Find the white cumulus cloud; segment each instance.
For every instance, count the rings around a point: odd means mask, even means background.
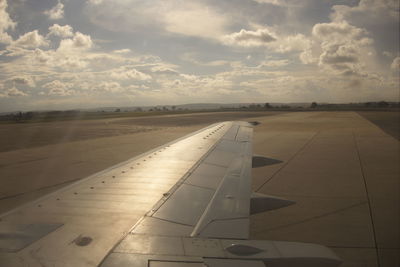
[[[83,34],[77,31],[73,37],[74,38],[65,39],[61,40],[58,50],[58,51],[69,52],[81,50],[85,50],[90,49],[93,45],[93,43],[90,36],[88,35]]]
[[[48,10],[44,11],[44,14],[48,16],[49,19],[54,20],[62,19],[64,16],[64,4],[60,2],[58,2],[54,7]]]
[[[110,76],[115,79],[120,80],[150,80],[151,78],[151,76],[142,72],[139,71],[133,68],[131,68],[127,66],[126,66],[111,71],[111,72]]]
[[[274,42],[269,43],[268,42],[267,47],[279,53],[285,53],[295,51],[302,51],[310,48],[311,44],[311,42],[309,38],[302,34],[296,34],[294,35],[281,36]]]
[[[24,34],[17,39],[17,40],[12,43],[12,46],[16,47],[29,48],[35,48],[48,46],[49,42],[45,39],[45,37],[39,34],[37,30],[32,31]]]
[[[360,0],[358,5],[354,6],[342,5],[337,5],[333,6],[333,12],[331,16],[334,21],[350,20],[355,22],[364,23],[373,20],[377,23],[381,23],[383,21],[393,19],[399,20],[399,5],[400,5],[398,0]]]
[[[273,33],[272,33],[267,29],[259,29],[255,31],[247,30],[242,29],[241,31],[230,34],[223,37],[223,42],[229,45],[235,45],[248,47],[253,46],[262,46],[274,41],[276,41],[276,38]]]
[[[59,80],[54,80],[54,81],[46,83],[41,87],[48,89],[48,95],[59,96],[67,96],[74,95],[75,93],[75,91],[71,89],[69,89],[73,86],[71,83],[63,82]]]
[[[346,75],[365,76],[367,75],[367,71],[366,67],[371,64],[372,57],[367,55],[374,55],[374,50],[372,46],[374,40],[369,37],[369,33],[364,29],[351,25],[345,21],[335,21],[328,23],[318,23],[313,26],[312,31],[312,42],[309,48],[305,49],[300,56],[301,61],[306,64],[313,63],[317,63],[321,68],[333,71],[336,74]]]
[[[311,42],[309,38],[302,34],[287,35],[281,34],[280,35],[266,28],[260,28],[254,31],[241,29],[241,31],[229,34],[222,37],[222,42],[228,45],[240,46],[245,47],[266,47],[270,51],[281,53],[287,53],[295,51],[303,51],[309,49],[311,45]]]
[[[49,27],[49,36],[51,35],[60,37],[64,38],[73,36],[73,28],[69,25],[60,26],[59,24],[53,24],[53,25]]]
[[[10,17],[7,11],[8,4],[6,0],[0,0],[0,43],[10,43],[12,40],[11,36],[6,32],[7,30],[12,29],[16,26],[16,22],[13,21]]]
[[[0,97],[17,97],[28,96],[28,94],[18,89],[14,86],[11,88],[3,90],[3,92],[0,92]]]
[[[392,70],[396,70],[399,71],[400,69],[400,57],[396,57],[391,64],[391,66],[390,66]]]
[[[102,82],[98,84],[94,84],[92,88],[93,91],[108,92],[113,93],[122,91],[123,89],[119,83],[117,82]]]
[[[21,76],[15,76],[9,79],[11,81],[15,84],[24,85],[30,87],[35,87],[35,81],[31,78],[33,77],[27,76],[23,76],[19,75]]]
[[[313,36],[322,39],[332,41],[344,41],[345,38],[350,39],[348,38],[360,40],[366,32],[365,30],[356,27],[351,25],[345,21],[340,22],[320,23],[314,25],[312,32]]]
[[[115,50],[112,52],[119,54],[124,54],[129,53],[132,51],[129,49],[117,49],[119,50]]]

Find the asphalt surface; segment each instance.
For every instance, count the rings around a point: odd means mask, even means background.
[[[357,113],[378,126],[385,132],[398,140],[400,140],[400,111],[383,111],[379,112],[373,111],[359,111]]]
[[[259,214],[252,216],[251,231],[252,238],[286,240],[319,243],[332,248],[344,261],[343,266],[399,266],[400,244],[399,193],[400,188],[399,175],[399,142],[372,123],[354,112],[317,112],[313,113],[289,113],[260,120],[261,124],[255,130],[254,147],[255,153],[283,161],[282,163],[253,170],[253,187],[255,191],[287,198],[296,201],[295,205],[272,212]]]

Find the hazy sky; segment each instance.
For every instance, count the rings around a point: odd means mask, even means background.
[[[4,0],[0,0],[0,111],[48,109],[61,109],[106,106],[122,106],[216,102],[339,102],[384,100],[399,101],[399,0],[393,0],[227,0]]]

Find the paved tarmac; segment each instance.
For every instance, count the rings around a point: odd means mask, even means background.
[[[251,237],[257,239],[287,240],[319,243],[331,247],[345,262],[340,266],[400,266],[399,203],[400,178],[399,171],[399,142],[356,113],[352,112],[307,112],[302,113],[289,113],[258,120],[262,123],[255,129],[254,152],[265,156],[284,161],[282,163],[253,170],[253,187],[255,191],[267,194],[280,196],[296,201],[295,205],[272,212],[253,215],[251,222]]]
[[[319,243],[331,247],[344,261],[343,266],[400,266],[399,205],[399,141],[385,133],[381,129],[354,112],[295,112],[263,117],[241,118],[243,120],[256,120],[262,123],[255,128],[254,143],[254,152],[283,162],[273,165],[253,169],[253,187],[255,191],[287,198],[298,202],[292,206],[270,212],[251,216],[251,238],[282,240]],[[130,133],[123,135],[111,136],[53,144],[1,152],[0,157],[0,212],[4,211],[61,187],[75,180],[82,178],[208,125],[208,121],[203,119],[201,122],[179,127],[169,124],[158,127],[156,123],[151,131]]]

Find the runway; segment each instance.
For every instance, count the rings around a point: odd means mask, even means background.
[[[248,116],[240,116],[239,120],[258,121],[262,123],[254,128],[254,152],[283,162],[274,165],[253,169],[253,189],[258,192],[283,197],[296,201],[296,205],[270,212],[251,216],[251,238],[258,239],[288,240],[323,244],[333,249],[345,262],[340,266],[396,266],[400,265],[399,202],[399,141],[388,135],[375,125],[354,112],[293,112],[273,114],[275,116],[262,116],[248,113]],[[146,127],[145,131],[127,131],[123,134],[96,135],[96,124],[87,139],[66,137],[62,143],[55,143],[35,145],[0,152],[1,189],[0,212],[4,211],[68,184],[72,181],[82,178],[199,129],[218,119],[224,120],[233,118],[216,113],[215,116],[204,117],[193,115],[190,119],[191,124],[180,123],[184,118],[177,116],[167,120],[160,118],[150,123],[146,120],[146,125],[134,120],[107,121],[102,128]],[[80,122],[79,127],[84,127],[85,122]]]

